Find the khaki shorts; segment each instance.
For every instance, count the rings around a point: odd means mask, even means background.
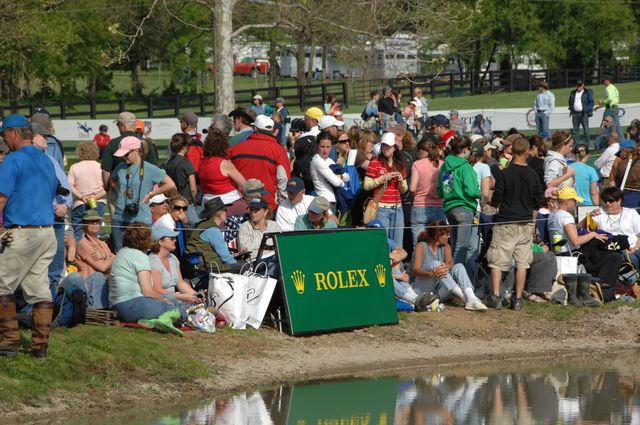
[[[21,286],[26,301],[31,304],[46,301],[53,301],[48,278],[48,268],[55,254],[57,245],[56,238],[52,227],[42,228],[11,229],[14,241],[0,255],[0,295],[13,294],[17,287]]]
[[[533,259],[532,247],[533,237],[533,222],[526,224],[495,224],[493,227],[493,234],[487,257],[489,267],[498,269],[502,271],[509,271],[512,258],[515,259],[516,268],[523,268],[528,269]]]

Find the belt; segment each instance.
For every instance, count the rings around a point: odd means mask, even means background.
[[[542,113],[546,112],[546,110],[537,110],[537,113]]]
[[[12,225],[7,228],[11,229],[44,229],[54,227],[51,225]]]

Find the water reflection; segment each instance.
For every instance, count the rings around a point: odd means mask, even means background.
[[[409,379],[395,377],[375,379],[358,379],[296,385],[262,393],[246,393],[222,400],[217,400],[198,408],[176,415],[165,416],[149,423],[167,425],[176,424],[234,424],[351,425],[474,424],[640,424],[640,375],[601,370],[578,370],[570,371],[557,369],[543,372],[503,373],[493,375],[461,377],[435,374],[429,376]]]

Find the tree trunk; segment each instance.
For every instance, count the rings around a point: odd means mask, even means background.
[[[131,61],[131,72],[132,88],[132,92],[133,96],[138,96],[138,97],[142,96],[142,90],[141,83],[140,79],[141,65],[138,58],[133,54]]]
[[[314,68],[314,62],[316,47],[315,43],[312,39],[309,50],[309,56],[307,72],[306,77],[306,83],[309,84],[312,82],[315,69]]]
[[[231,37],[232,29],[232,13],[235,0],[216,0],[214,3],[215,28],[214,26],[215,42],[214,48],[215,68],[214,78],[215,86],[215,112],[227,114],[235,108],[233,66],[232,41]]]
[[[328,63],[329,51],[329,47],[326,45],[324,45],[322,51],[322,80],[326,80],[329,76]]]
[[[480,71],[481,63],[481,43],[480,39],[475,41],[474,56],[472,74],[472,79],[474,82],[473,93],[476,94],[479,92],[478,89],[480,87],[479,80]]]
[[[277,60],[277,53],[275,37],[275,31],[271,31],[271,35],[269,43],[269,47],[268,56],[270,65],[269,72],[269,87],[275,87],[277,83],[277,78],[280,74],[280,67]]]
[[[479,78],[478,83],[479,87],[483,86],[482,85],[482,82],[485,80],[490,68],[490,66],[493,61],[495,54],[497,50],[497,43],[494,43],[492,49],[491,53],[487,62],[487,65],[481,78]]]
[[[89,76],[89,97],[91,98],[95,98],[97,93],[97,77],[95,73]]]
[[[297,66],[297,81],[298,85],[303,85],[306,83],[305,78],[305,39],[301,37],[298,41],[296,60]]]

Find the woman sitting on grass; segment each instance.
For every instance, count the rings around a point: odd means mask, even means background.
[[[181,331],[173,327],[173,323],[185,318],[186,314],[182,311],[162,293],[153,288],[150,261],[145,252],[152,246],[151,233],[149,226],[140,222],[133,222],[124,231],[122,241],[123,247],[116,256],[111,269],[109,284],[109,303],[111,308],[117,311],[120,320],[126,322],[137,322],[164,331],[182,335]]]
[[[448,299],[454,294],[465,303],[465,310],[487,310],[486,306],[475,296],[473,287],[463,264],[453,264],[452,249],[448,242],[451,232],[450,227],[442,221],[437,220],[430,223],[418,238],[418,243],[415,248],[413,266],[413,271],[416,278],[413,287],[417,294],[434,293],[442,303]]]

